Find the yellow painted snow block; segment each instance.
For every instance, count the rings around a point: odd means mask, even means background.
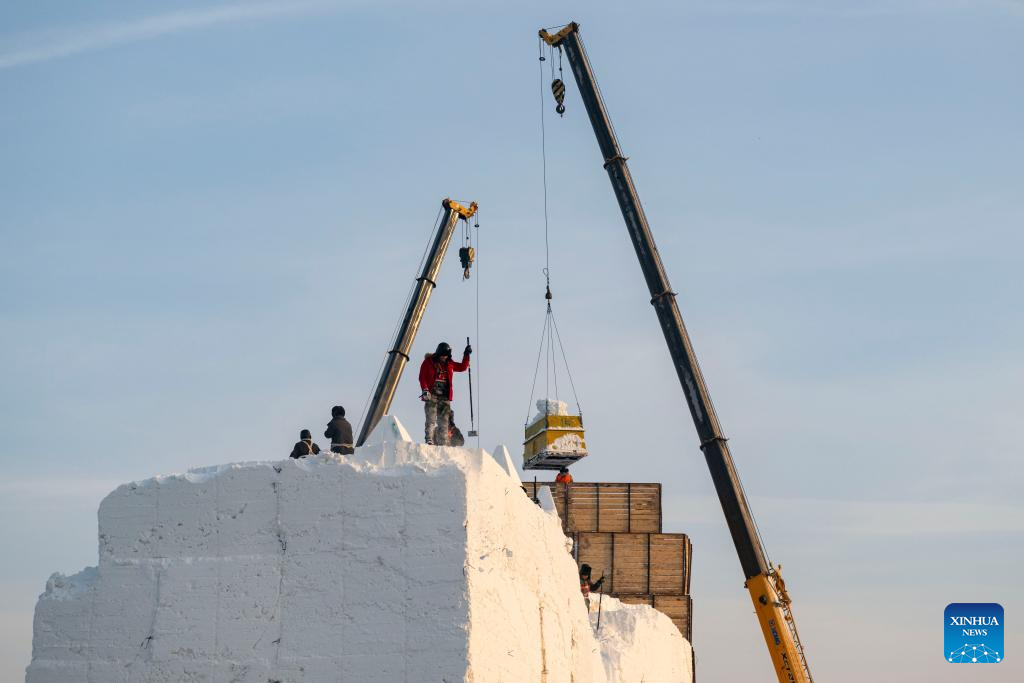
[[[556,469],[560,466],[570,464],[587,455],[587,451],[581,416],[574,415],[550,415],[544,415],[526,427],[524,446],[524,467],[532,469]],[[543,467],[549,465],[554,467]]]

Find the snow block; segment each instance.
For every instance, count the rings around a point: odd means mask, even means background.
[[[121,486],[101,502],[99,514],[99,565],[72,576],[53,575],[37,605],[28,683],[59,681],[347,681],[547,681],[551,683],[629,681],[689,681],[690,648],[667,617],[646,606],[616,606],[596,634],[579,591],[576,568],[557,517],[533,504],[507,469],[508,454],[413,444],[396,420],[383,423],[385,438],[348,456],[327,453],[301,460],[223,465]]]

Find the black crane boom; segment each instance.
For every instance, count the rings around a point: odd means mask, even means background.
[[[812,681],[789,605],[789,598],[777,569],[770,565],[760,539],[725,437],[722,431],[696,356],[638,196],[624,155],[621,150],[579,34],[579,24],[572,22],[553,35],[542,29],[539,34],[546,43],[565,52],[601,150],[603,161],[642,270],[677,374],[683,390],[714,485],[716,489],[779,680],[800,683]]]

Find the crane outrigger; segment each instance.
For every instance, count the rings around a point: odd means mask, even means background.
[[[578,23],[572,22],[553,34],[542,28],[538,34],[546,44],[565,52],[594,130],[611,183],[638,258],[680,382],[743,570],[749,592],[779,681],[786,683],[813,683],[791,608],[791,601],[778,567],[771,565],[759,536],[725,437],[723,433],[689,337],[629,171],[626,158],[622,153],[581,40]],[[564,85],[559,79],[552,85],[561,114],[563,110]]]

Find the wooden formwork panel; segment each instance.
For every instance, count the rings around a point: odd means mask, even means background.
[[[605,576],[604,590],[617,594],[636,594],[683,595],[688,593],[690,568],[689,560],[692,552],[688,536],[680,534],[576,532],[572,534],[577,564],[590,564],[594,579]]]
[[[660,611],[669,616],[685,638],[692,643],[692,601],[689,595],[674,596],[666,595],[653,595],[653,606]]]
[[[649,595],[619,595],[617,596],[611,596],[617,598],[623,603],[632,605],[641,604],[653,606],[653,596]]]
[[[612,590],[618,593],[649,593],[649,581],[651,570],[649,553],[650,549],[650,534],[628,534],[616,533],[612,534],[613,554]]]
[[[613,562],[612,534],[608,533],[573,533],[574,547],[578,565],[587,564],[592,568],[592,577],[594,581],[602,576],[606,577],[602,588],[606,592],[612,592]]]
[[[567,485],[550,482],[524,482],[524,488],[530,497],[536,497],[537,490],[544,485],[550,489],[565,532],[632,532],[661,533],[661,485],[657,483],[628,483],[576,482]]]
[[[692,547],[689,538],[682,534],[657,534],[650,537],[650,560],[651,564],[650,593],[663,595],[682,594],[689,594],[691,570]]]

